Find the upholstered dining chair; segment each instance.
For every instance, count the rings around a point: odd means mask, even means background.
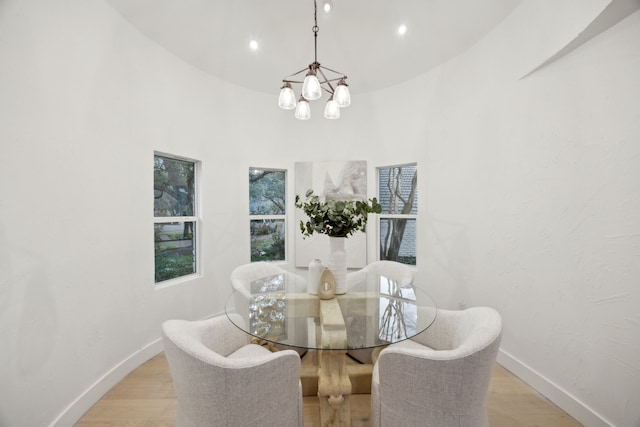
[[[295,284],[306,290],[306,282],[302,277],[289,272],[276,264],[261,261],[244,264],[237,267],[231,272],[230,279],[233,290],[241,292],[248,292],[247,286],[252,282],[262,278],[279,274],[285,273],[296,279]],[[273,344],[272,346],[279,350],[284,349],[290,349],[296,351],[301,357],[305,355],[308,350],[305,348],[288,346],[280,344]],[[304,327],[296,328],[298,334],[305,334]],[[306,339],[301,338],[301,342]]]
[[[225,315],[199,321],[169,320],[162,324],[163,342],[177,397],[177,408],[176,427],[237,427],[241,426],[262,427],[303,427],[303,404],[300,377],[300,357],[291,350],[272,352],[261,346],[249,343],[249,336],[234,325]]]
[[[354,272],[348,273],[347,284],[348,292],[359,291],[358,287],[363,284],[362,281],[366,274],[377,274],[399,282],[409,284],[413,283],[415,271],[415,267],[397,262],[388,260],[380,260],[371,263],[359,270]],[[374,350],[370,349],[356,349],[352,350],[348,350],[347,354],[354,359],[361,363],[368,364],[373,363],[372,355]],[[353,345],[360,338],[352,335],[348,337],[349,344]],[[365,318],[350,318],[346,322],[364,322]],[[358,328],[351,328],[351,330],[358,330]]]
[[[439,310],[433,325],[420,334],[408,340],[393,344],[381,351],[374,367],[371,396],[371,427],[395,426],[448,427],[488,427],[486,397],[501,338],[502,322],[500,314],[494,309],[487,307],[475,307],[460,311]]]
[[[380,275],[385,276],[403,283],[413,283],[416,268],[413,266],[390,260],[379,260],[368,264],[358,272],[379,274]]]
[[[276,264],[263,261],[255,262],[244,264],[234,268],[230,276],[232,287],[236,290],[240,289],[249,283],[258,279],[265,277],[282,273],[287,273],[287,270],[284,269]]]

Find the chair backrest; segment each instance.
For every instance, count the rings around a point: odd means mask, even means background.
[[[348,290],[353,291],[359,291],[366,287],[367,274],[375,274],[387,277],[402,283],[413,283],[414,275],[417,270],[412,266],[393,261],[385,260],[380,260],[368,264],[360,270],[353,272],[348,272],[347,281]]]
[[[486,397],[501,338],[502,328],[501,316],[496,310],[486,307],[476,307],[461,311],[439,310],[434,324],[412,341],[420,343],[392,345],[381,352],[377,363],[379,411],[380,424],[371,425],[433,426],[441,427],[452,426],[488,426],[486,407]]]
[[[380,260],[371,263],[364,267],[361,271],[373,272],[377,274],[385,276],[403,283],[413,283],[415,271],[415,267],[394,261],[386,260]]]
[[[306,290],[306,281],[299,275],[290,273],[286,270],[278,265],[267,262],[261,261],[241,265],[235,268],[230,275],[231,286],[242,295],[234,295],[234,304],[239,312],[248,312],[248,304],[251,297],[249,286],[250,282],[266,277],[283,273],[287,273],[291,281],[288,285]],[[307,332],[303,324],[297,328],[297,335],[296,342],[306,342]],[[302,357],[307,351],[307,348],[292,347],[276,344],[275,347],[279,349],[292,349]],[[305,320],[300,318],[294,319],[289,322],[291,329],[295,329],[294,325],[300,325]]]
[[[164,322],[162,326],[163,341],[177,397],[177,410],[176,427],[235,426],[279,426],[298,427],[302,425],[300,379],[300,359],[297,353],[287,350],[275,353],[265,351],[261,346],[248,345],[248,335],[236,327],[223,315],[215,318],[199,321],[171,320]],[[244,356],[233,356],[240,353]]]
[[[286,272],[286,270],[279,266],[268,262],[261,261],[241,265],[235,268],[232,272],[230,276],[232,286],[237,290],[240,289],[248,283],[263,277]]]
[[[377,274],[402,283],[413,283],[415,267],[397,262],[388,260],[380,260],[370,263],[358,271],[348,273],[347,280],[348,291],[353,292],[362,291],[366,286],[367,274]],[[363,349],[351,349],[347,351],[348,355],[361,363],[368,364],[373,362],[372,355],[373,351],[369,348]],[[365,327],[359,327],[358,323],[362,324],[367,321],[365,317],[353,318],[346,320],[352,331],[365,331]],[[352,333],[348,338],[349,346],[356,347],[362,339],[359,333]]]

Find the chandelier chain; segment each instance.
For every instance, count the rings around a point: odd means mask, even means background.
[[[317,33],[318,29],[317,20],[317,0],[314,0],[314,24],[313,31]]]
[[[312,65],[318,64],[317,57],[317,39],[319,28],[317,24],[317,0],[314,0],[314,28],[313,26],[312,30],[314,33],[314,64]]]
[[[284,78],[278,102],[281,109],[296,109],[295,118],[305,120],[310,118],[309,102],[320,98],[323,91],[330,95],[326,105],[324,114],[327,119],[336,119],[340,117],[340,109],[349,106],[351,101],[348,86],[346,82],[347,76],[337,71],[321,65],[318,61],[318,35],[317,0],[313,0],[314,8],[314,25],[312,29],[314,36],[314,61],[305,68]],[[302,84],[302,92],[297,102],[295,94],[292,88],[292,83]],[[306,71],[306,75],[302,81],[295,77]]]

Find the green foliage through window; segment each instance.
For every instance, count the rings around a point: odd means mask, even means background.
[[[159,155],[155,155],[154,160],[154,241],[155,263],[155,279],[156,283],[196,273],[196,241],[197,233],[196,201],[195,162]]]
[[[154,161],[154,216],[159,217],[194,216],[194,207],[195,197],[194,190],[195,180],[194,176],[195,170],[195,164],[191,162],[159,156],[155,156]]]
[[[286,259],[285,241],[286,188],[286,171],[257,168],[249,168],[249,198],[251,261],[282,261]]]
[[[286,213],[285,171],[283,171],[251,168],[249,172],[249,190],[250,198],[249,205],[250,215],[282,215]]]
[[[277,261],[285,259],[284,220],[251,220],[251,262],[262,261]]]

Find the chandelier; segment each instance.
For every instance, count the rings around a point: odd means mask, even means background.
[[[349,106],[351,101],[348,86],[346,82],[347,76],[339,72],[323,66],[317,61],[317,38],[319,29],[317,23],[317,2],[314,0],[314,25],[312,29],[314,36],[314,62],[301,70],[284,78],[279,97],[279,107],[285,109],[295,109],[295,118],[303,120],[309,119],[311,115],[309,101],[320,99],[323,90],[329,94],[329,98],[325,106],[324,117],[330,119],[338,119],[340,115],[340,109]],[[291,84],[302,84],[301,94],[296,103],[296,97]],[[306,71],[307,72],[303,81],[299,81],[299,75]]]

